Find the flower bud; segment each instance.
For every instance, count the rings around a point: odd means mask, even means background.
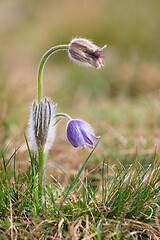
[[[32,150],[36,151],[39,149],[44,149],[45,152],[48,152],[52,145],[53,141],[55,137],[55,111],[56,105],[54,105],[50,99],[46,98],[40,101],[40,103],[36,100],[32,103],[29,124],[29,136],[32,146]]]
[[[70,120],[67,126],[67,137],[71,144],[75,147],[81,147],[82,149],[86,147],[86,144],[84,143],[87,143],[89,147],[93,147],[94,144],[93,139],[97,139],[100,137],[96,137],[94,134],[92,127],[86,122],[82,120],[78,119],[72,119],[74,120]]]
[[[108,46],[106,45],[101,48],[97,46],[90,41],[86,39],[82,38],[75,38],[70,42],[68,52],[71,59],[77,61],[75,62],[83,63],[89,65],[91,65],[98,69],[104,66],[104,57],[102,53],[102,51]]]

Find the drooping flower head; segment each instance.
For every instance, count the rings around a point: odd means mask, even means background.
[[[70,58],[80,63],[85,63],[83,64],[91,65],[98,69],[104,66],[104,57],[102,53],[102,51],[108,46],[106,45],[101,48],[97,46],[90,41],[84,38],[75,38],[70,42],[68,51]]]
[[[96,137],[92,128],[88,123],[82,120],[78,119],[73,119],[68,122],[67,129],[67,137],[70,142],[75,148],[77,147],[81,147],[82,149],[86,147],[86,142],[89,147],[93,147],[94,144],[93,139],[97,139],[100,137]]]
[[[52,144],[55,137],[55,111],[56,105],[52,103],[51,99],[45,98],[40,101],[40,103],[36,100],[32,102],[29,124],[29,136],[32,146],[32,150],[36,151],[40,149],[44,149],[45,152],[48,152]]]

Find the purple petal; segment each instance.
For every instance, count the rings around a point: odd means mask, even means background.
[[[88,123],[82,120],[79,120],[78,118],[77,122],[79,125],[79,127],[81,131],[85,141],[90,147],[93,147],[93,139],[97,139],[99,138],[95,136],[92,128]]]
[[[82,120],[78,119],[76,120],[79,126],[79,128],[84,130],[92,135],[94,135],[94,132],[91,126],[89,126],[91,125],[86,122]]]
[[[78,124],[76,120],[72,120],[68,123],[67,130],[67,135],[68,139],[74,147],[80,147],[84,148],[85,146],[85,142],[83,136],[81,132]]]
[[[76,148],[78,147],[78,144],[72,141],[74,140],[70,138],[70,135],[69,137],[67,133],[67,137],[70,143]]]
[[[97,58],[104,58],[103,54],[100,52],[94,52],[93,55]]]
[[[81,128],[81,132],[85,141],[88,145],[93,147],[94,141],[93,143],[92,137],[88,132],[82,129]]]
[[[91,135],[93,139],[99,139],[100,137],[99,135],[98,137],[92,134]]]

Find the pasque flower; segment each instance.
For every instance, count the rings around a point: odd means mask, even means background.
[[[44,165],[47,158],[48,153],[51,147],[55,137],[55,126],[62,117],[66,118],[69,121],[67,127],[67,135],[68,139],[74,147],[81,147],[82,149],[86,147],[86,144],[91,147],[93,147],[93,139],[99,138],[95,136],[93,130],[89,124],[82,120],[76,119],[72,120],[70,116],[64,113],[55,113],[56,106],[51,100],[47,98],[43,98],[43,72],[46,62],[51,55],[56,52],[62,50],[67,50],[70,58],[78,62],[93,66],[98,69],[104,66],[103,56],[102,51],[106,46],[101,48],[97,46],[90,41],[86,39],[82,38],[75,38],[68,44],[58,45],[50,48],[42,57],[39,64],[37,77],[38,93],[38,99],[34,101],[31,106],[30,118],[29,123],[29,137],[32,145],[33,157],[31,162],[32,166],[34,192],[36,211],[36,213],[39,214],[39,207],[43,202],[43,185]],[[56,123],[55,119],[59,116],[59,120]],[[38,185],[37,182],[36,175],[38,172]],[[86,164],[88,160],[84,163]]]
[[[68,122],[67,129],[67,137],[71,144],[75,147],[81,147],[82,149],[86,147],[86,143],[87,143],[89,147],[93,147],[94,141],[93,143],[93,139],[97,139],[100,137],[96,137],[92,128],[88,123],[82,120],[78,119],[73,119]]]
[[[102,51],[108,46],[106,45],[101,48],[97,46],[87,39],[83,38],[75,38],[70,42],[68,51],[70,58],[80,63],[85,63],[83,64],[91,65],[98,69],[104,66],[104,57],[102,53]]]

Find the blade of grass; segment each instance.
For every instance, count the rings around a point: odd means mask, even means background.
[[[96,144],[95,146],[89,155],[79,171],[77,175],[73,181],[68,188],[62,201],[60,204],[60,206],[59,210],[61,210],[63,203],[67,197],[69,193],[73,188],[78,181],[81,174],[84,169],[90,158],[97,146],[100,140],[96,143]]]
[[[2,156],[4,169],[6,173],[6,165],[4,156],[3,152],[1,152]]]
[[[20,147],[17,147],[19,148],[15,149],[14,153],[13,153],[8,161],[7,160],[6,166],[7,168],[7,166],[11,160],[15,155],[17,151],[18,151]]]

